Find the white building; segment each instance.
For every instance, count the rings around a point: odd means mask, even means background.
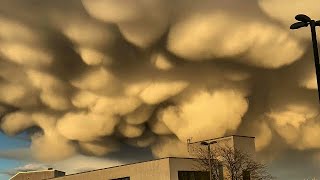
[[[85,172],[73,174],[57,177],[48,178],[46,179],[61,180],[209,180],[209,173],[200,171],[195,167],[196,162],[192,155],[189,157],[181,158],[175,157],[171,157],[142,162],[118,166],[101,169]],[[255,149],[254,138],[250,137],[233,135],[234,136],[223,137],[214,139],[206,140],[206,142],[210,142],[214,141],[216,143],[211,145],[213,149],[214,147],[222,145],[227,145],[240,150],[246,152],[251,155],[255,156]],[[196,142],[191,144],[193,146],[200,146],[200,142]],[[37,179],[31,179],[34,180],[39,180]]]

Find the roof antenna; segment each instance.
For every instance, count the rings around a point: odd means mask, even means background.
[[[192,137],[191,137],[187,139],[187,144],[190,144],[192,139]]]
[[[190,146],[192,138],[193,137],[191,137],[187,139],[187,150],[189,154],[191,153]]]

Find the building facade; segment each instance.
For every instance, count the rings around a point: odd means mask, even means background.
[[[195,158],[192,154],[192,150],[196,148],[207,148],[201,145],[201,142],[193,142],[188,145],[190,156],[188,157],[171,157],[136,163],[112,167],[79,173],[62,176],[53,176],[44,178],[42,179],[63,180],[209,180],[209,172],[201,171],[197,168]],[[253,137],[239,136],[234,135],[234,136],[223,137],[209,140],[205,140],[205,142],[216,142],[210,145],[213,149],[219,146],[229,146],[235,149],[238,149],[247,153],[255,158],[255,145]],[[15,178],[22,177],[19,173],[18,173]],[[29,177],[34,176],[31,172]],[[39,180],[31,178],[29,179],[35,180]],[[223,174],[221,179],[224,179]]]
[[[231,136],[221,137],[219,138],[211,139],[195,142],[189,142],[188,145],[189,157],[191,157],[195,158],[196,156],[197,151],[195,151],[199,148],[206,150],[207,146],[201,145],[202,142],[216,142],[210,145],[212,152],[213,150],[214,152],[215,148],[223,147],[231,147],[231,148],[239,150],[249,155],[254,159],[256,158],[255,142],[255,138],[253,137],[245,136],[233,135]]]
[[[188,151],[190,155],[190,157],[195,157],[193,158],[199,157],[199,153],[200,153],[200,157],[203,157],[204,153],[209,153],[209,149],[210,149],[210,153],[214,153],[217,149],[218,152],[220,148],[229,150],[227,152],[231,154],[229,155],[234,155],[240,151],[240,152],[250,156],[252,160],[256,159],[255,143],[255,139],[256,138],[247,136],[231,135],[233,136],[222,137],[220,138],[204,140],[196,142],[188,142]],[[228,171],[228,169],[221,164],[218,169],[218,173],[219,179],[223,180],[227,180],[229,176]],[[243,174],[244,179],[248,179],[250,180],[250,172],[245,171],[241,173]],[[222,162],[223,157],[218,157],[216,158]],[[207,159],[208,155],[206,154],[205,154]],[[209,144],[210,148],[208,149]]]

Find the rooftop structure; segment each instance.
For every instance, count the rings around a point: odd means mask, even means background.
[[[10,180],[42,180],[57,177],[64,176],[65,174],[65,172],[52,169],[53,168],[49,168],[48,170],[37,171],[19,172],[17,174],[10,178]]]
[[[217,147],[221,147],[226,146],[231,147],[234,149],[240,150],[241,151],[249,155],[254,159],[256,158],[255,143],[255,139],[254,137],[246,136],[234,135],[230,135],[232,136],[226,136],[212,139],[202,140],[203,141],[190,142],[189,140],[188,145],[188,150],[190,154],[190,157],[195,157],[193,151],[194,149],[199,148],[207,148],[201,145],[202,142],[215,142],[215,143],[210,145],[213,151]]]
[[[94,170],[90,171],[67,175],[62,172],[57,174],[53,173],[57,170],[51,170],[35,172],[19,173],[10,179],[15,180],[44,180],[44,179],[61,180],[130,180],[190,180],[190,177],[201,180],[209,180],[209,172],[200,171],[195,167],[196,162],[190,150],[190,158],[169,157],[148,161],[129,164]],[[223,137],[196,142],[189,142],[188,144],[194,147],[205,147],[200,144],[202,142],[210,142],[214,141],[215,143],[209,145],[213,148],[217,146],[227,145],[245,152],[254,156],[255,156],[255,150],[254,137],[233,135],[231,136]]]

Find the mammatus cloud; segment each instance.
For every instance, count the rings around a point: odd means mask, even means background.
[[[170,106],[163,111],[160,121],[162,121],[183,143],[190,137],[194,137],[194,140],[209,139],[211,137],[219,137],[224,135],[229,130],[234,132],[239,125],[244,114],[247,110],[248,104],[243,95],[239,92],[231,90],[220,90],[218,89],[211,92],[199,90],[191,94],[190,97],[185,97],[186,101],[178,102],[178,106]]]
[[[43,1],[34,0],[36,7],[16,1],[3,1],[0,10],[5,15],[0,15],[1,25],[0,32],[0,101],[18,107],[19,110],[4,117],[1,121],[1,130],[7,134],[13,136],[32,129],[30,151],[34,159],[48,163],[56,163],[69,158],[86,155],[103,157],[130,146],[151,151],[155,157],[174,156],[186,156],[184,148],[187,138],[198,140],[239,133],[243,135],[257,136],[257,151],[263,152],[275,147],[281,142],[285,148],[277,148],[277,154],[284,149],[298,149],[303,151],[320,149],[316,134],[320,129],[314,72],[309,40],[307,34],[289,31],[289,26],[298,10],[303,6],[303,11],[313,17],[320,16],[315,10],[316,2],[310,0],[307,3],[265,0],[245,2],[241,1],[229,1],[207,0],[196,2],[188,0],[136,0],[128,2],[123,0]]]
[[[93,17],[108,23],[115,23],[118,27],[123,36],[130,42],[140,47],[144,48],[149,46],[159,39],[164,34],[167,29],[169,24],[170,5],[167,1],[155,0],[149,1],[141,0],[143,1],[138,0],[129,2],[121,0],[122,1],[112,0],[106,2],[99,0],[89,1],[91,0],[83,0],[83,4],[88,13]]]
[[[234,61],[239,61],[251,65],[268,68],[276,68],[290,64],[300,58],[303,54],[304,48],[297,39],[292,36],[285,30],[267,21],[262,23],[261,20],[253,19],[249,18],[245,19],[241,18],[236,18],[226,12],[212,11],[212,12],[192,15],[176,23],[171,29],[168,39],[168,49],[179,56],[192,60],[206,60],[224,58],[233,58]],[[292,53],[288,54],[288,53],[291,49]],[[241,38],[245,36],[247,38]]]

